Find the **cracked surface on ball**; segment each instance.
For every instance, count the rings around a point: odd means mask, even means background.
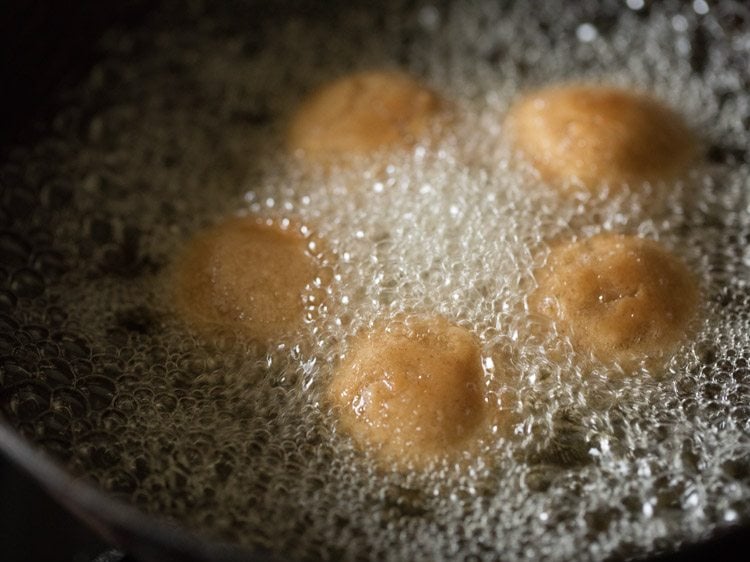
[[[553,248],[546,265],[535,273],[539,286],[530,297],[530,306],[533,311],[555,320],[560,330],[570,337],[575,347],[584,352],[592,352],[601,360],[629,365],[665,356],[674,350],[684,337],[690,322],[697,312],[699,297],[698,285],[685,264],[653,241],[626,235],[604,234],[580,241],[563,244]]]
[[[440,458],[457,457],[470,446],[485,417],[483,371],[479,344],[470,332],[439,317],[418,319],[378,327],[353,339],[345,358],[335,371],[328,392],[330,402],[339,409],[341,426],[362,448],[372,447],[383,463],[421,468]]]

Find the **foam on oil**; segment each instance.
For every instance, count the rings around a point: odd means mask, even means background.
[[[749,77],[742,63],[750,53],[750,21],[739,2],[704,11],[668,4],[641,9],[640,5],[512,7],[477,0],[452,6],[387,4],[381,11],[354,7],[281,19],[193,5],[186,16],[165,5],[140,32],[113,31],[103,42],[105,57],[59,115],[47,140],[15,152],[2,169],[5,229],[0,236],[3,260],[1,405],[13,424],[73,470],[148,512],[170,517],[210,537],[263,546],[292,557],[581,559],[628,556],[670,548],[750,517],[750,327],[748,167]],[[439,313],[474,331],[482,343],[491,401],[515,414],[511,438],[499,436],[463,471],[446,465],[428,474],[385,472],[339,433],[322,396],[328,378],[350,335],[401,311]],[[603,231],[629,232],[656,238],[687,262],[702,284],[704,307],[696,334],[663,372],[615,378],[604,364],[585,371],[567,342],[534,330],[524,302],[551,241]],[[558,197],[526,170],[514,169],[501,124],[508,108],[520,91],[572,78],[602,81],[651,91],[682,114],[700,135],[710,157],[656,204],[649,194],[592,200]],[[199,229],[237,212],[298,217],[326,240],[336,265],[328,301],[294,341],[269,352],[248,348],[231,333],[212,342],[201,341],[175,319],[165,297],[165,268],[186,239]],[[318,173],[282,153],[284,124],[296,105],[314,86],[349,70],[388,65],[411,71],[456,104],[455,126],[436,146],[364,159],[351,168]]]

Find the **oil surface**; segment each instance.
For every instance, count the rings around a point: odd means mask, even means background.
[[[102,61],[79,88],[70,92],[45,141],[18,148],[0,168],[0,408],[14,426],[75,473],[149,513],[167,516],[209,537],[271,548],[284,556],[407,559],[579,560],[629,556],[668,549],[750,518],[750,226],[748,147],[750,143],[750,16],[741,3],[628,3],[515,5],[479,0],[445,5],[387,2],[376,9],[345,5],[280,18],[273,10],[233,2],[225,8],[167,2],[137,31],[114,30],[101,41]],[[491,401],[512,414],[511,438],[500,432],[467,467],[440,466],[425,474],[382,470],[338,431],[323,397],[333,367],[351,334],[404,311],[439,314],[473,331],[480,340]],[[525,301],[553,240],[610,231],[655,238],[686,262],[701,283],[703,310],[695,333],[663,371],[624,376],[608,365],[584,363],[565,340],[539,335]],[[503,135],[503,117],[519,93],[548,83],[584,78],[649,91],[683,115],[705,144],[706,156],[680,184],[612,197],[561,197],[524,169],[515,168]],[[295,341],[268,351],[245,346],[233,333],[205,342],[174,318],[164,285],[170,260],[191,235],[233,213],[297,218],[325,239],[335,263],[329,298]],[[284,154],[285,121],[308,91],[348,71],[391,66],[410,72],[455,104],[455,127],[434,147],[362,158],[350,167],[319,172]]]

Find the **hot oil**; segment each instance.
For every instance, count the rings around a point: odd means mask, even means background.
[[[47,140],[16,152],[2,170],[6,199],[25,212],[4,215],[2,407],[15,426],[79,474],[150,513],[166,515],[210,537],[269,547],[295,557],[449,558],[572,559],[633,555],[671,547],[749,517],[750,273],[747,145],[750,110],[745,69],[750,39],[740,3],[723,3],[721,8],[628,5],[528,8],[479,1],[447,7],[424,4],[412,9],[389,3],[378,16],[358,7],[268,22],[248,32],[241,13],[194,7],[184,16],[165,6],[141,32],[112,31],[103,41],[104,57],[56,120]],[[438,313],[472,330],[482,343],[490,403],[513,413],[513,421],[462,467],[442,465],[427,473],[389,472],[340,434],[323,396],[328,377],[352,334],[404,311]],[[606,231],[629,232],[657,239],[686,262],[701,282],[704,303],[695,333],[663,371],[625,376],[605,364],[584,369],[567,341],[536,330],[524,302],[552,241]],[[584,78],[651,91],[686,117],[706,145],[708,158],[662,198],[626,193],[609,198],[562,197],[511,163],[512,153],[504,138],[503,117],[518,94],[537,85]],[[169,307],[169,263],[182,244],[199,229],[235,212],[299,218],[325,240],[336,265],[328,299],[301,332],[271,351],[250,347],[231,333],[206,341],[179,323]],[[436,143],[318,171],[283,153],[285,121],[308,90],[353,68],[398,66],[422,78],[455,105],[453,127]]]

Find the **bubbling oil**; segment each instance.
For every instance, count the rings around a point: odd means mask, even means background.
[[[0,407],[14,426],[75,473],[149,513],[168,517],[208,537],[262,547],[293,558],[454,559],[604,559],[664,550],[750,518],[750,328],[748,160],[750,21],[740,2],[725,2],[704,14],[675,2],[639,8],[639,3],[524,6],[478,0],[454,5],[389,2],[375,9],[349,5],[282,18],[236,3],[229,9],[192,3],[187,11],[167,3],[139,30],[113,30],[102,41],[103,58],[57,116],[44,140],[13,152],[2,167],[0,334]],[[340,432],[325,399],[325,388],[349,338],[383,320],[413,311],[440,315],[472,331],[480,342],[490,404],[517,420],[461,468],[446,463],[428,472],[386,471]],[[663,370],[613,377],[609,365],[581,366],[569,342],[537,329],[525,303],[552,240],[617,231],[655,239],[689,265],[702,286],[702,324]],[[525,90],[575,78],[649,91],[679,112],[704,141],[707,155],[682,182],[634,191],[561,198],[532,172],[514,167],[502,126],[506,111]],[[205,341],[177,320],[165,295],[164,271],[190,235],[237,212],[314,224],[335,259],[327,303],[299,333],[299,344],[263,349],[246,344],[231,330]],[[399,66],[456,104],[453,128],[434,146],[374,155],[325,171],[301,165],[284,151],[285,122],[308,91],[348,71]]]

